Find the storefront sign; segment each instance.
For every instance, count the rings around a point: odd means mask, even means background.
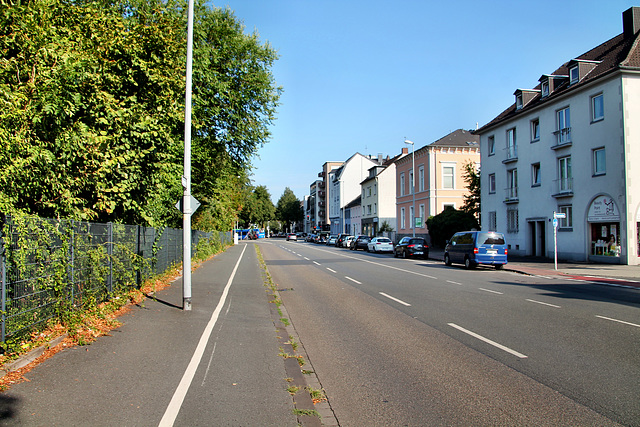
[[[589,222],[611,222],[620,221],[620,213],[614,200],[607,196],[598,196],[590,205],[587,218]]]

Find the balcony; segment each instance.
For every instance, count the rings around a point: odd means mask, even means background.
[[[554,150],[572,146],[571,132],[571,128],[567,127],[554,132],[555,140],[555,144],[550,148]]]
[[[504,203],[509,204],[513,203],[517,203],[519,202],[518,193],[518,187],[507,187],[509,188],[505,188],[505,198]]]
[[[324,181],[320,181],[319,183],[318,181],[318,188],[323,189],[325,188],[325,183]]]
[[[555,192],[551,196],[555,198],[572,197],[573,195],[573,178],[561,178],[563,179],[554,180],[554,186]]]
[[[505,150],[505,160],[502,161],[503,164],[505,164],[517,161],[518,159],[517,147],[518,146],[514,145],[513,146],[509,146],[503,150]]]

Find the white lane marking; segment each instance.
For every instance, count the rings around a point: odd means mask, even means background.
[[[628,325],[638,327],[640,328],[640,325],[624,321],[611,318],[598,315],[595,316],[602,319],[603,319],[612,321]]]
[[[316,261],[313,261],[313,263],[319,266],[322,265]]]
[[[302,255],[298,253],[296,253],[297,256],[302,257]],[[295,252],[294,251],[294,253],[295,253]]]
[[[311,260],[307,257],[304,257],[305,260]]]
[[[461,285],[463,284],[454,281],[446,280],[447,283],[449,283],[457,285]]]
[[[347,276],[345,276],[345,278],[357,284],[360,284],[361,286],[362,283],[354,279]]]
[[[229,290],[234,279],[241,260],[248,245],[245,245],[242,251],[227,283],[224,289],[218,304],[205,328],[194,353],[180,382],[159,424],[159,427],[169,427],[173,426],[188,390],[192,382],[205,350],[209,339],[221,311],[226,301]]]
[[[548,303],[543,302],[530,299],[526,299],[526,301],[539,304],[556,308],[561,308],[560,306]]]
[[[412,305],[401,300],[387,294],[383,292],[379,292],[379,294],[399,303],[406,306],[410,306]]]
[[[333,273],[337,273],[336,271],[328,267],[326,267],[326,269]]]
[[[517,357],[522,358],[527,358],[527,356],[509,348],[484,337],[473,332],[465,329],[453,323],[448,323],[448,325],[465,333],[480,340],[496,347]]]
[[[478,289],[483,291],[492,293],[502,295],[504,294],[501,292],[496,291],[483,288],[478,288]]]

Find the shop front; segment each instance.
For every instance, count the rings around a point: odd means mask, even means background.
[[[598,196],[590,204],[587,218],[590,236],[590,253],[589,260],[597,262],[620,263],[620,257],[622,252],[620,235],[621,231],[620,222],[620,212],[614,200],[608,196]]]

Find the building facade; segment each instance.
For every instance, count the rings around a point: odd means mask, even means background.
[[[409,153],[396,162],[396,190],[397,240],[414,234],[414,223],[416,236],[425,237],[430,244],[426,222],[428,217],[437,215],[449,206],[460,209],[464,202],[464,196],[467,191],[464,177],[464,165],[470,162],[477,166],[480,162],[479,137],[466,130],[459,129],[430,144]],[[415,213],[413,191],[414,175],[413,166],[415,162]]]
[[[640,120],[640,49],[638,45],[638,32],[640,28],[640,8],[633,7],[623,13],[623,33],[581,55],[566,62],[550,74],[542,75],[535,89],[519,89],[514,92],[514,104],[479,130],[482,162],[482,229],[504,231],[512,254],[555,257],[554,228],[557,233],[557,251],[559,259],[618,263],[638,265],[640,260]]]

